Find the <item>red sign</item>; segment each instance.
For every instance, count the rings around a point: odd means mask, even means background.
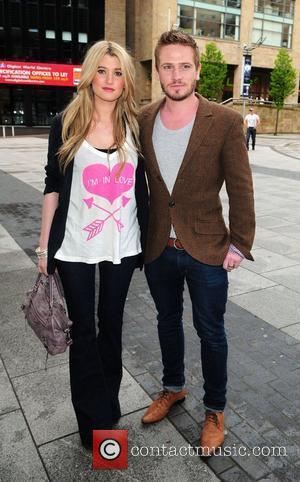
[[[74,86],[78,85],[80,79],[81,65],[59,64],[38,63],[30,62],[0,61],[0,83],[5,84],[18,84],[41,85],[64,86]]]
[[[102,469],[128,469],[128,430],[93,430],[93,470]]]

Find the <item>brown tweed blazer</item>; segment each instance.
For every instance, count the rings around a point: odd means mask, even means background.
[[[150,192],[150,214],[145,262],[148,263],[156,259],[162,252],[166,246],[172,223],[179,240],[190,255],[201,262],[212,265],[222,265],[231,242],[244,254],[247,259],[253,260],[250,251],[254,239],[255,223],[252,177],[244,138],[242,117],[236,111],[209,101],[198,94],[199,106],[188,146],[171,195],[168,190],[160,173],[152,141],[152,135],[155,118],[165,99],[147,106],[140,112],[139,119],[141,146],[144,157]],[[224,181],[229,199],[229,227],[225,225],[219,193]]]

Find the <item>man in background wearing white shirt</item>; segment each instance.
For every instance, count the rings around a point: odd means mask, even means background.
[[[252,150],[256,149],[255,148],[256,130],[257,127],[260,123],[260,119],[258,115],[254,113],[253,108],[249,108],[249,114],[247,114],[244,120],[244,124],[247,128],[246,141],[247,146],[247,150],[249,150],[249,144],[250,136],[252,139]]]

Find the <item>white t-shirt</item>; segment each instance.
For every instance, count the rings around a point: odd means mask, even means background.
[[[259,116],[256,114],[247,114],[245,117],[245,121],[247,122],[247,126],[256,128],[258,123],[259,123]]]
[[[104,261],[110,261],[116,264],[120,264],[122,258],[135,255],[141,252],[140,237],[140,230],[137,218],[137,211],[135,195],[135,175],[137,164],[137,154],[128,135],[124,147],[126,154],[126,163],[120,173],[121,165],[117,151],[109,155],[96,149],[84,140],[75,156],[69,206],[68,211],[64,238],[61,246],[54,258],[64,261],[82,262],[92,264]]]

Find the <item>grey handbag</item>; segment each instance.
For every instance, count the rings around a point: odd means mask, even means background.
[[[47,352],[52,355],[63,353],[72,342],[70,334],[70,329],[73,323],[67,316],[64,297],[59,277],[57,273],[49,276],[39,273],[33,289],[28,292],[24,302],[21,307],[25,315],[25,319],[46,348]]]

